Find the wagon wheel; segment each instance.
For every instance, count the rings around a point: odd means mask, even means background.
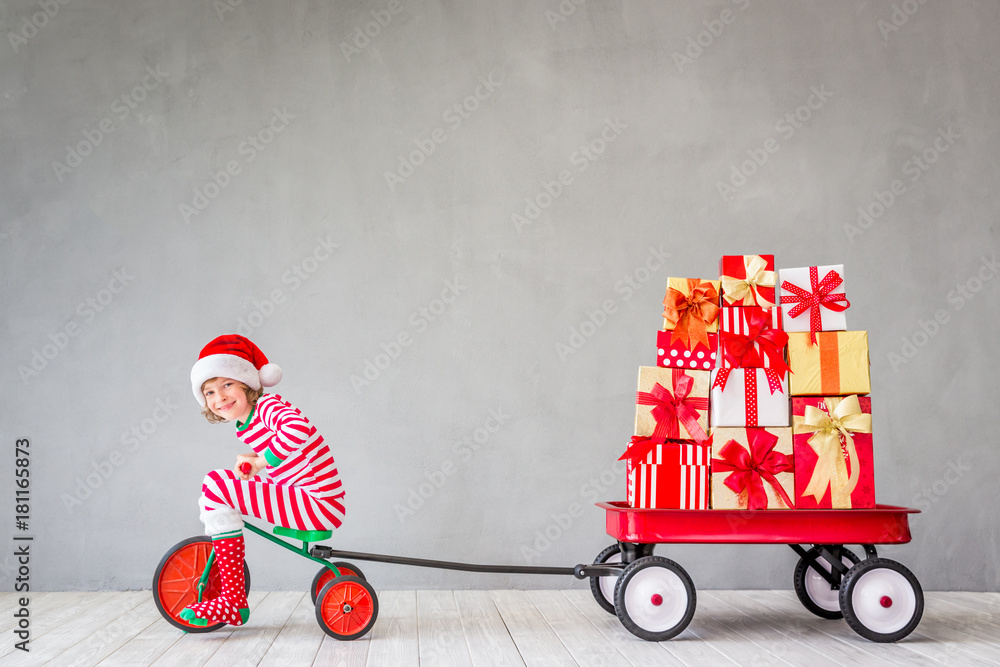
[[[693,618],[696,606],[696,592],[692,581],[684,569],[674,561],[660,556],[647,556],[636,560],[629,564],[618,579],[615,590],[615,610],[623,626],[633,634],[645,640],[660,641],[670,639],[684,630]]]
[[[335,579],[333,572],[328,567],[323,567],[318,571],[313,580],[310,589],[311,599],[314,604],[319,593],[326,584]],[[334,562],[333,564],[340,572],[342,576],[356,576],[362,579],[366,579],[365,576],[358,567],[350,563],[344,562]]]
[[[334,579],[324,586],[318,595],[315,604],[317,621],[326,634],[338,640],[354,640],[366,634],[373,627],[378,614],[378,600],[374,589],[363,579],[353,576],[342,576]]]
[[[168,549],[154,572],[152,590],[155,605],[165,620],[173,626],[190,633],[202,633],[216,631],[227,624],[221,623],[202,626],[191,625],[178,616],[184,608],[199,601],[198,586],[208,560],[213,550],[212,539],[207,536],[195,536],[182,541]],[[221,592],[221,579],[217,565],[213,563],[201,600],[208,600],[219,596]],[[250,591],[250,575],[249,568],[244,560],[244,573],[246,593]]]
[[[905,637],[915,629],[921,619],[924,603],[922,589],[916,578],[906,567],[895,561],[883,558],[869,558],[854,566],[844,578],[840,592],[840,604],[844,616],[851,628],[864,638],[877,642],[895,642]]]
[[[599,606],[611,614],[615,614],[614,599],[615,587],[619,577],[613,576],[590,577],[590,584],[591,590]],[[608,547],[600,552],[594,560],[594,564],[611,563],[622,563],[622,557],[619,545],[615,544]]]
[[[794,589],[799,599],[805,608],[818,616],[828,619],[839,619],[843,616],[840,605],[840,587],[835,588],[817,571],[816,567],[821,567],[829,574],[832,570],[830,563],[819,554],[819,547],[812,547],[805,557],[800,558],[794,572],[793,579]],[[849,569],[860,562],[858,556],[846,548],[840,548],[842,562]]]

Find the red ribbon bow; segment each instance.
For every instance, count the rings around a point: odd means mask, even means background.
[[[674,324],[671,345],[681,340],[687,348],[693,350],[697,342],[709,347],[707,327],[718,319],[719,309],[718,305],[719,293],[711,282],[688,279],[688,294],[669,286],[664,301],[664,317]]]
[[[835,312],[842,312],[850,306],[845,294],[830,294],[831,290],[842,284],[843,280],[837,272],[831,270],[820,282],[818,279],[818,267],[809,267],[810,275],[811,293],[787,281],[782,282],[781,289],[793,293],[781,296],[781,304],[797,303],[787,314],[791,317],[795,317],[810,309],[810,327],[812,344],[816,344],[816,333],[821,330],[821,306]]]
[[[743,315],[747,322],[748,333],[744,334],[722,331],[721,338],[726,358],[733,368],[764,367],[761,351],[769,361],[769,367],[782,375],[788,370],[782,349],[787,345],[788,339],[787,333],[779,329],[771,328],[769,315],[762,310],[752,311],[745,309]]]
[[[679,425],[683,425],[690,437],[700,443],[709,437],[698,423],[698,410],[707,410],[709,406],[708,398],[689,397],[693,384],[693,378],[680,369],[672,369],[673,394],[657,382],[650,392],[637,391],[637,404],[653,406],[651,413],[656,425],[652,438],[657,445],[669,439],[680,439]]]
[[[731,472],[724,481],[725,486],[737,494],[747,493],[748,509],[753,510],[767,509],[768,503],[764,480],[770,484],[786,507],[793,508],[794,504],[776,478],[776,474],[794,470],[793,462],[784,454],[772,451],[778,440],[777,436],[763,429],[747,428],[749,447],[745,449],[737,440],[729,440],[719,452],[721,458],[711,460],[711,472]]]
[[[658,444],[652,438],[645,436],[632,436],[630,444],[622,456],[617,460],[626,460],[630,465],[634,466],[643,462],[649,452]]]
[[[773,395],[775,391],[782,391],[781,382],[783,375],[779,376],[778,371],[773,368],[763,368],[764,373],[768,384],[770,393]],[[728,382],[728,379],[734,368],[721,368],[716,371],[716,378],[711,388],[717,388],[724,391]],[[744,368],[745,391],[748,393],[752,392],[756,397],[756,374],[748,371]]]

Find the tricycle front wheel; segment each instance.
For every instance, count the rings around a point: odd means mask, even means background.
[[[211,632],[224,627],[225,623],[201,626],[191,625],[179,617],[180,612],[189,605],[199,602],[198,587],[214,547],[211,538],[207,536],[195,536],[182,541],[169,548],[155,570],[152,583],[152,593],[157,609],[168,623],[186,632],[195,633]],[[213,563],[200,601],[213,599],[221,594],[221,578],[217,565]],[[249,568],[244,560],[244,573],[246,593],[250,591],[250,575]]]

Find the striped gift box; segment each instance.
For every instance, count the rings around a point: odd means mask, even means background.
[[[763,330],[773,329],[782,330],[782,312],[780,308],[741,307],[731,307],[720,310],[720,355],[722,368],[730,368],[737,367],[725,355],[725,343],[729,334],[738,334],[746,337],[749,333],[748,318],[762,314],[768,319],[769,325]],[[754,346],[761,361],[760,367],[773,367],[772,359],[761,349],[760,343],[755,342]],[[782,350],[782,361],[785,355]]]
[[[710,509],[709,481],[711,446],[688,443],[667,442],[656,446],[638,463],[629,462],[627,468],[627,501],[631,507],[649,509]]]

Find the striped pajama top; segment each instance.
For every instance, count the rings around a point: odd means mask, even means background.
[[[268,463],[268,473],[272,482],[285,485],[293,485],[318,498],[340,499],[345,495],[332,453],[317,430],[300,411],[276,394],[264,394],[259,399],[246,424],[237,424],[237,435],[240,441],[250,446],[258,456],[264,456]]]

